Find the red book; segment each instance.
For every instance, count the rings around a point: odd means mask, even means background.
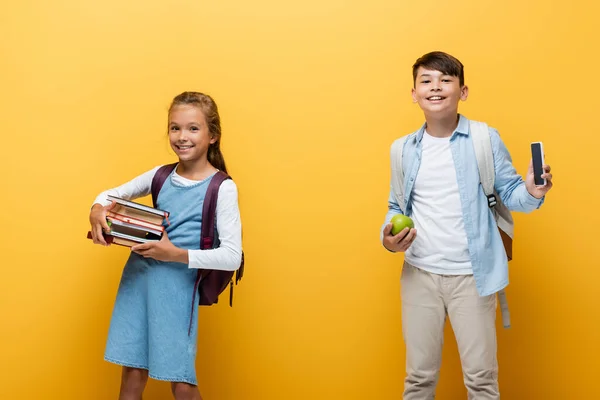
[[[164,231],[164,227],[161,225],[159,225],[146,221],[129,216],[117,213],[112,211],[108,211],[107,215],[107,219],[112,220],[116,220],[128,224],[135,225],[146,228],[153,231],[162,232]]]

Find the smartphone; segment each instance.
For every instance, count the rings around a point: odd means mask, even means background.
[[[543,146],[542,142],[532,142],[531,145],[531,149],[533,165],[534,178],[534,182],[536,186],[546,186],[546,179],[544,179],[540,176],[545,173],[543,169],[544,161],[544,155]]]

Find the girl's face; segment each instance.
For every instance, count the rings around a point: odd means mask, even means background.
[[[178,105],[173,107],[169,115],[169,139],[171,147],[178,157],[181,162],[186,161],[195,161],[207,157],[207,152],[210,144],[215,143],[217,139],[209,131],[204,114],[199,107],[192,105]]]

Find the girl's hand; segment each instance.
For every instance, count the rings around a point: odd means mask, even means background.
[[[104,240],[103,232],[108,233],[111,231],[107,223],[106,218],[107,212],[114,208],[117,202],[113,202],[107,206],[103,206],[97,203],[93,205],[89,218],[91,226],[91,233],[94,244],[100,244],[106,246],[110,245]]]
[[[527,190],[533,197],[540,199],[551,189],[553,185],[552,180],[552,175],[550,172],[551,169],[549,165],[544,165],[543,168],[544,173],[540,176],[544,179],[546,179],[546,186],[535,186],[533,164],[531,161],[525,181]]]
[[[392,226],[391,222],[384,227],[383,236],[383,243],[384,247],[390,251],[395,252],[405,252],[412,244],[416,237],[416,229],[405,228],[396,235],[391,235]]]
[[[152,258],[156,260],[169,262],[174,261],[174,262],[189,263],[187,250],[176,247],[169,239],[167,233],[164,231],[160,241],[148,242],[131,247],[132,251],[146,258]]]

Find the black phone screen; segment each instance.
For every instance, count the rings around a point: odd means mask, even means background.
[[[543,170],[542,148],[540,143],[532,143],[531,145],[532,159],[533,163],[534,179],[535,185],[541,186],[544,185],[544,179],[540,177],[544,173]]]

